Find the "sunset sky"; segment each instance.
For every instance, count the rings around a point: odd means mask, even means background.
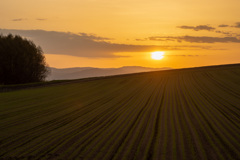
[[[105,68],[127,66],[139,66],[160,68],[165,67],[180,68],[211,65],[221,64],[240,63],[240,0],[135,0],[28,0],[0,0],[0,21],[1,19],[0,33],[4,35],[10,33],[17,34],[32,40],[43,49],[47,62],[49,66],[58,68],[77,67],[98,67]],[[164,58],[157,60],[151,59],[151,52],[155,51],[164,52]]]

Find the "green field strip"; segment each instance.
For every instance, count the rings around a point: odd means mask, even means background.
[[[224,88],[227,90],[229,90],[234,93],[238,95],[239,95],[240,88],[239,87],[239,80],[240,74],[239,76],[240,71],[238,70],[237,69],[235,73],[234,70],[224,70],[226,71],[221,71],[210,74],[210,78],[211,78],[218,84],[222,86],[220,87],[228,86],[232,86],[228,88]],[[238,74],[236,73],[237,71],[238,73]]]
[[[181,116],[180,109],[181,111],[179,91],[181,89],[179,85],[178,84],[180,75],[178,75],[175,79],[174,77],[173,92],[173,98],[174,96],[173,103],[174,104],[173,111],[173,117],[172,117],[174,121],[173,122],[176,132],[176,151],[176,156],[173,158],[178,159],[187,159],[187,155],[185,149],[184,135],[183,132],[184,128],[182,123],[181,125],[181,123],[183,120]]]
[[[62,97],[57,96],[59,97],[56,99],[55,97],[56,100],[52,102],[54,103],[51,103],[51,99],[48,101],[50,101],[49,106],[48,105],[44,105],[44,102],[45,104],[44,99],[41,104],[40,102],[40,106],[43,106],[40,108],[39,106],[40,109],[45,108],[49,109],[47,107],[51,107],[51,104],[55,104],[56,102],[57,101],[62,100]],[[36,108],[32,107],[30,107],[36,110],[38,108],[34,107]],[[32,111],[31,109],[30,113]],[[68,98],[67,96],[66,98]],[[29,101],[31,101],[30,99]],[[51,97],[51,96],[50,95],[50,97]],[[46,98],[46,100],[47,100],[47,99]],[[63,104],[63,106],[64,106],[64,105]],[[44,108],[44,106],[45,106],[45,107]]]
[[[211,83],[206,86],[212,89],[214,88],[214,89],[219,91],[219,95],[224,95],[225,97],[234,98],[239,98],[240,94],[239,95],[240,89],[238,85],[234,85],[230,82],[232,81],[225,81],[224,83],[223,79],[222,81],[223,77],[218,80],[215,77],[214,79],[214,75],[216,75],[216,72],[215,74],[205,73],[205,75],[203,81],[204,83],[204,81],[209,83]],[[239,77],[238,79],[240,79]]]
[[[175,100],[176,100],[176,89],[175,82],[176,84],[176,79],[178,76],[179,75],[174,75],[174,77],[172,77],[168,80],[169,86],[167,86],[167,91],[168,89],[170,93],[169,97],[171,97],[167,106],[167,117],[168,115],[167,121],[168,135],[167,148],[166,152],[168,153],[168,157],[165,158],[169,159],[177,159],[177,153],[179,153],[177,149],[177,142],[178,132],[177,127],[175,123],[176,113],[178,108],[177,104]]]
[[[155,158],[154,156],[155,152],[155,148],[159,141],[158,137],[160,133],[159,134],[160,128],[160,122],[159,124],[160,118],[162,107],[163,102],[164,98],[164,95],[166,87],[166,81],[164,78],[164,82],[161,78],[162,81],[158,82],[158,86],[159,84],[157,95],[155,99],[155,103],[152,107],[156,110],[154,110],[156,113],[155,112],[154,123],[153,129],[154,127],[153,134],[151,139],[151,143],[150,145],[147,153],[144,159],[148,159],[150,160]]]
[[[126,121],[125,125],[127,129],[126,130],[122,140],[119,145],[119,149],[116,152],[116,156],[112,158],[115,159],[121,159],[122,156],[125,159],[129,157],[134,157],[134,155],[131,151],[136,149],[136,144],[140,143],[137,140],[142,137],[138,137],[139,135],[140,134],[137,129],[137,128],[141,128],[141,125],[137,122],[140,122],[142,118],[141,119],[141,115],[143,115],[145,110],[148,110],[147,106],[144,104],[147,104],[150,99],[150,97],[144,93],[143,92],[143,97],[137,101],[141,100],[140,101],[140,103],[134,105],[137,107],[135,108],[139,110],[139,111],[134,113],[134,116],[128,118],[132,118],[130,120],[132,119],[132,121]],[[133,137],[134,134],[138,135],[138,136]]]
[[[74,112],[76,112],[75,110]]]
[[[207,150],[208,156],[212,156],[214,155],[217,157],[211,157],[214,158],[223,159],[221,152],[223,148],[215,147],[219,145],[220,145],[218,139],[217,139],[209,126],[209,125],[206,124],[206,121],[204,121],[204,117],[201,116],[203,116],[200,111],[199,113],[198,103],[195,102],[195,100],[199,98],[199,97],[195,95],[197,93],[193,92],[196,90],[192,90],[191,86],[188,85],[188,86],[190,88],[185,90],[188,91],[189,102],[191,102],[192,115],[193,113],[196,120],[196,126],[199,126],[198,133],[201,133],[202,138],[206,138],[207,140],[206,142],[210,143],[212,149],[211,150]],[[204,110],[206,111],[205,114],[207,114],[208,110],[209,109]],[[191,94],[193,96],[190,96],[190,92]],[[208,153],[209,152],[211,153]]]
[[[233,84],[229,84],[229,81],[228,83],[224,83],[224,81],[222,81],[222,78],[217,79],[213,76],[216,74],[211,74],[206,72],[206,74],[205,72],[207,79],[208,77],[210,82],[211,81],[213,82],[212,85],[215,85],[217,89],[218,89],[226,94],[233,95],[231,96],[239,97],[240,95],[239,93],[240,91],[238,91],[238,87],[234,86],[232,86]],[[230,85],[230,87],[228,86]],[[231,97],[230,95],[229,97]]]
[[[159,121],[161,121],[157,123],[159,123],[159,129],[158,133],[160,133],[156,135],[156,140],[153,154],[153,158],[151,159],[164,159],[168,158],[167,147],[167,143],[168,145],[169,137],[168,139],[169,132],[167,124],[168,120],[167,112],[168,110],[168,106],[171,102],[171,101],[170,97],[171,93],[168,89],[168,87],[169,83],[166,82],[165,87],[165,89],[163,93],[164,95],[164,99],[163,99],[161,107]],[[168,81],[168,78],[165,80]]]
[[[224,105],[225,107],[218,108],[223,110],[223,112],[231,112],[230,117],[237,117],[234,119],[238,119],[239,122],[240,111],[239,108],[239,102],[238,104],[239,99],[235,99],[234,101],[230,100],[224,96],[219,95],[219,91],[218,90],[214,90],[210,88],[206,85],[204,85],[204,81],[198,82],[200,81],[196,81],[196,79],[192,79],[197,82],[196,86],[200,85],[199,84],[203,85],[203,87],[198,87],[198,90],[201,90],[202,92],[203,93],[207,95],[208,96],[205,96],[206,99],[210,99],[210,101],[212,101],[217,104],[219,104],[215,106],[221,105],[219,106]],[[204,88],[206,89],[201,89]]]
[[[174,102],[174,92],[173,92],[175,88],[174,87],[174,79],[169,79],[168,82],[167,86],[166,86],[169,91],[169,97],[171,97],[171,100],[170,98],[169,102],[166,107],[167,107],[167,115],[166,119],[168,134],[166,147],[166,151],[168,154],[167,159],[176,159],[177,154],[176,140],[176,127],[175,129],[173,114],[175,105]]]
[[[223,82],[227,84],[230,84],[236,87],[238,87],[239,90],[239,83],[240,85],[239,79],[240,75],[240,71],[239,69],[237,70],[228,70],[224,72],[220,72],[220,71],[214,74],[213,74],[216,79],[221,82]]]
[[[86,153],[91,152],[96,153],[96,149],[93,149],[93,145],[92,145],[85,151],[88,151],[84,153]],[[105,153],[107,154],[106,150]],[[99,151],[102,152],[104,151]],[[109,129],[109,128],[108,127],[108,129]]]
[[[181,129],[181,137],[179,137],[182,142],[184,147],[180,148],[177,149],[181,150],[182,148],[181,154],[183,154],[179,157],[176,158],[181,159],[196,159],[195,152],[198,150],[193,146],[197,143],[194,140],[194,136],[196,133],[196,131],[192,129],[194,127],[189,117],[188,104],[184,96],[185,95],[181,82],[183,80],[181,76],[180,77],[179,75],[178,80],[176,83],[177,87],[176,91],[175,91],[178,96],[177,97],[177,111],[176,115],[180,116],[179,117],[179,125]],[[204,151],[202,150],[200,151],[201,157],[202,159],[206,158],[206,155]],[[195,137],[195,140],[198,140],[198,137]],[[199,142],[198,145],[202,146],[201,142],[200,144]]]
[[[238,103],[232,100],[229,100],[228,97],[222,96],[219,95],[219,91],[217,90],[213,90],[208,87],[209,86],[204,86],[205,89],[202,88],[204,87],[198,87],[198,85],[196,84],[196,87],[197,85],[199,92],[200,90],[200,93],[204,94],[206,99],[208,99],[214,103],[219,104],[215,106],[219,106],[223,105],[226,107],[220,107],[225,111],[223,112],[227,112],[232,113],[232,117],[233,116],[239,117],[240,115],[237,113],[240,113]],[[203,84],[204,83],[198,82],[196,80],[196,83],[199,83]],[[195,80],[193,78],[193,83]],[[238,115],[235,115],[236,114]]]
[[[181,90],[182,94],[180,94],[182,101],[181,100],[183,107],[184,105],[184,112],[186,120],[189,129],[192,137],[190,143],[189,143],[193,149],[191,155],[194,156],[190,159],[207,159],[208,156],[212,154],[212,150],[214,150],[214,154],[220,154],[211,137],[210,138],[208,134],[205,134],[205,128],[203,128],[204,124],[202,124],[201,117],[200,118],[198,112],[196,112],[195,105],[191,100],[194,93],[190,92],[188,88],[191,83],[192,82],[187,79],[188,76],[184,75],[183,79],[181,82],[180,86],[182,86]]]
[[[212,110],[216,107],[212,107],[215,105],[211,105],[213,106],[208,108],[209,114],[207,114],[206,110],[204,110],[200,111],[203,117],[205,117],[205,121],[206,121],[211,128],[212,130],[216,131],[215,134],[215,135],[219,137],[219,140],[221,140],[223,146],[225,146],[226,150],[229,150],[229,152],[233,152],[231,150],[235,151],[232,153],[236,153],[240,145],[234,147],[235,142],[239,140],[239,136],[234,138],[230,133],[235,133],[235,131],[238,129],[234,127],[233,130],[229,125],[223,125],[227,122],[222,120],[221,112],[220,114],[217,110]],[[197,104],[198,103],[201,106],[211,106],[204,98],[200,99],[201,97],[202,96],[198,95],[199,99],[195,99]],[[225,123],[220,123],[220,122],[224,122]],[[200,106],[199,109],[201,110]],[[208,119],[206,119],[207,116]],[[211,120],[211,121],[209,120],[210,118]],[[231,132],[231,128],[232,130],[232,132]],[[214,114],[214,118],[213,116]],[[221,117],[219,117],[220,115]],[[235,155],[234,157],[236,157]]]
[[[219,116],[214,118],[217,120],[215,121],[223,121],[225,122],[221,124],[223,128],[233,135],[235,134],[235,137],[238,137],[238,134],[234,132],[239,129],[239,123],[234,121],[233,116],[235,116],[230,113],[232,112],[227,112],[226,110],[226,112],[221,110],[221,108],[225,108],[225,105],[219,103],[219,104],[214,103],[210,100],[207,97],[209,96],[205,96],[205,99],[204,99],[208,105],[209,106],[213,107],[208,110],[215,109],[211,112],[213,113],[218,112]],[[202,94],[200,95],[205,95],[203,94]]]
[[[191,97],[189,96],[191,99],[191,100],[196,108],[195,107],[193,108],[198,110],[194,111],[194,113],[200,113],[200,116],[199,114],[197,115],[199,120],[202,119],[203,119],[202,124],[206,124],[205,127],[205,129],[208,129],[209,136],[210,134],[213,140],[213,138],[215,139],[214,142],[215,142],[217,146],[218,145],[223,146],[221,145],[223,144],[218,141],[221,140],[218,136],[217,131],[213,130],[212,124],[207,120],[205,116],[210,117],[211,117],[211,116],[210,112],[209,112],[211,108],[210,107],[207,109],[199,107],[197,107],[199,103],[199,106],[207,106],[205,105],[201,105],[201,101],[203,104],[204,100],[199,101],[199,98],[201,96],[197,95],[195,96],[198,97],[198,98]],[[192,94],[193,95],[197,94],[196,90],[193,89],[190,91]],[[219,147],[218,150],[221,149],[220,151],[221,153],[225,150],[224,149],[223,147]],[[217,155],[221,157],[217,157],[219,158],[223,158],[221,154],[219,154]],[[212,117],[211,119],[212,121],[210,122],[213,122],[215,117]],[[216,112],[215,115],[217,115]],[[216,122],[215,125],[217,124]],[[199,125],[202,126],[204,125]],[[203,113],[204,111],[204,115]],[[215,129],[217,129],[216,127]]]
[[[221,124],[224,125],[224,129],[225,128],[229,131],[233,131],[229,133],[235,133],[236,127],[239,129],[239,121],[236,115],[232,113],[237,113],[227,108],[229,108],[229,106],[225,105],[223,101],[220,101],[224,99],[219,99],[214,101],[210,96],[208,92],[204,92],[200,87],[198,90],[201,95],[202,96],[204,97],[204,101],[208,102],[209,105],[213,107],[213,108],[209,108],[211,109],[215,108],[216,110],[212,111],[214,112],[218,112],[218,113],[221,117],[221,118],[219,117],[218,121],[223,121],[225,122]],[[235,129],[231,129],[234,128],[235,128]]]
[[[98,141],[94,141],[94,143],[92,144],[92,146],[95,146],[96,145],[96,142],[98,143]],[[90,149],[90,151],[93,151],[93,149],[92,148],[91,145],[88,145]],[[115,130],[110,128],[110,131],[114,131]],[[123,106],[123,109],[127,107]],[[112,126],[118,126],[118,125],[112,125]],[[102,130],[98,130],[103,132],[104,130],[103,131]],[[101,139],[99,139],[97,136],[96,138],[98,138],[100,141]],[[122,106],[119,106],[120,109]],[[117,128],[117,132],[119,129]],[[106,130],[108,133],[109,131]],[[90,140],[93,141],[93,140]],[[94,132],[96,134],[96,133]],[[89,141],[88,142],[89,143]],[[131,97],[132,98],[132,97]],[[128,103],[128,102],[127,103]],[[124,111],[124,110],[123,110]],[[94,137],[95,137],[95,136]],[[84,145],[84,144],[83,144]],[[87,151],[87,150],[86,150]]]
[[[153,85],[154,89],[150,100],[146,106],[150,109],[149,114],[150,115],[146,115],[145,124],[140,131],[141,132],[143,132],[143,137],[142,135],[141,141],[139,141],[138,147],[136,153],[135,151],[135,155],[134,159],[145,159],[149,158],[149,150],[153,148],[153,144],[151,144],[155,142],[156,132],[155,134],[156,130],[156,122],[158,117],[158,112],[160,109],[159,99],[160,99],[160,103],[162,98],[161,93],[159,96],[159,89],[164,90],[163,89],[163,88],[161,89],[161,85],[163,85],[163,83],[158,83],[154,82],[157,83]]]
[[[172,82],[170,84],[172,85],[167,88],[171,91],[171,102],[169,106],[169,109],[171,109],[167,112],[171,113],[171,125],[168,126],[171,126],[170,131],[172,133],[172,137],[169,137],[170,140],[171,138],[172,144],[169,146],[172,146],[172,149],[170,148],[169,154],[173,156],[168,158],[175,159],[184,159],[184,157],[186,157],[184,150],[185,149],[184,146],[185,145],[183,139],[182,134],[183,130],[180,126],[180,122],[181,120],[178,113],[180,109],[179,99],[179,96],[177,91],[179,90],[179,86],[177,84],[179,75],[178,75],[170,80],[172,80]],[[172,152],[172,153],[170,152],[171,150]]]
[[[125,122],[121,124],[117,123],[112,126],[112,131],[110,127],[108,130],[105,131],[108,133],[109,137],[107,138],[109,138],[106,142],[108,143],[100,142],[103,144],[98,146],[104,146],[100,149],[104,151],[106,149],[108,152],[105,153],[104,157],[110,157],[114,155],[116,151],[117,147],[118,148],[119,144],[121,141],[117,139],[122,139],[122,136],[120,136],[126,134],[123,132],[125,128],[125,123],[128,123],[128,121],[124,121]],[[131,102],[127,104],[126,109],[123,111],[126,113],[130,111],[125,110],[127,109],[132,108],[128,106],[133,104],[138,105],[137,103],[141,104],[141,102],[137,102],[136,100],[135,104],[133,101],[131,104]],[[127,117],[126,116],[126,120],[130,117],[132,117],[131,115]],[[136,96],[132,97],[135,99],[136,99]],[[137,111],[132,111],[133,113]],[[123,118],[124,120],[124,117],[121,117],[121,119]],[[101,135],[104,136],[104,134]],[[119,132],[120,130],[120,134]],[[116,147],[114,147],[115,145]],[[117,126],[119,127],[116,127]]]
[[[124,118],[128,119],[127,118],[124,112],[129,112],[131,118],[131,113],[136,111],[132,111],[133,109],[126,106],[129,104],[129,101],[127,101],[122,108],[120,112],[121,113],[121,117],[120,117],[109,127],[105,129],[107,130],[101,130],[101,132],[96,135],[96,132],[94,133],[96,138],[100,140],[102,140],[98,137],[102,137],[102,133],[105,132],[108,134],[108,138],[104,145],[106,147],[102,148],[101,148],[99,152],[104,152],[106,156],[108,154],[112,155],[111,154],[115,151],[110,151],[114,149],[114,142],[118,143],[120,141],[115,138],[121,138],[122,133],[121,132],[125,131],[120,128],[122,128],[121,125],[127,122],[124,122]],[[93,150],[94,145],[93,141],[95,140],[93,138],[89,139],[91,140],[87,139],[87,142],[83,144],[78,144],[80,145],[79,148],[82,149],[83,153],[85,153],[85,155],[88,155],[88,151],[89,152],[93,151],[96,152],[96,150]],[[104,151],[104,148],[108,148],[107,151],[108,152]],[[77,153],[76,151],[79,150],[78,148],[77,150],[75,150],[76,155],[77,155]],[[111,148],[109,148],[108,144],[111,145]],[[114,133],[109,133],[109,132],[113,132]],[[91,145],[88,144],[91,143]],[[99,142],[98,140],[97,142]],[[109,144],[110,143],[112,144]]]
[[[176,159],[188,159],[188,154],[186,153],[188,150],[192,150],[189,148],[187,148],[187,143],[185,140],[185,138],[188,138],[189,134],[190,136],[189,132],[186,133],[188,130],[186,126],[186,124],[184,120],[184,116],[182,108],[181,101],[180,92],[181,88],[179,84],[180,78],[180,76],[178,76],[175,80],[174,87],[174,91],[173,91],[175,95],[175,104],[174,108],[175,112],[173,113],[175,113],[173,119],[174,117],[174,123],[176,127],[177,135],[177,140],[176,138],[177,145],[177,149],[176,147],[177,152],[177,156]]]
[[[144,101],[135,106],[138,108],[142,108],[140,114],[136,115],[135,121],[133,121],[132,126],[133,127],[129,127],[127,134],[125,134],[125,138],[126,136],[125,140],[124,138],[120,145],[120,152],[123,152],[121,153],[117,153],[117,157],[118,156],[122,154],[125,154],[124,158],[129,157],[130,157],[134,158],[135,154],[133,154],[134,152],[138,150],[137,147],[139,144],[143,135],[142,136],[139,134],[143,133],[142,129],[146,126],[146,121],[144,124],[144,120],[150,118],[145,114],[144,116],[144,113],[148,113],[149,114],[151,113],[151,109],[147,107],[147,105],[151,100],[152,96],[149,97],[143,98],[141,99],[144,100]],[[138,135],[135,137],[131,137],[135,134]],[[128,146],[129,141],[131,143],[132,141],[132,144]],[[151,90],[150,94],[152,92]],[[128,148],[125,147],[127,146]]]
[[[235,108],[238,107],[238,103],[235,103],[235,101],[231,101],[225,97],[219,97],[218,95],[218,91],[216,91],[208,89],[208,87],[204,87],[206,89],[202,89],[204,88],[202,87],[198,87],[197,83],[196,85],[198,89],[198,91],[205,97],[205,101],[206,100],[210,103],[220,112],[224,115],[229,115],[224,117],[231,121],[232,122],[227,125],[236,125],[239,129],[240,125],[240,121],[239,119],[240,115],[240,111]],[[200,83],[202,82],[197,82],[197,81],[195,82]],[[236,122],[233,121],[236,120]],[[194,83],[194,78],[193,81]],[[226,113],[228,114],[225,114]]]

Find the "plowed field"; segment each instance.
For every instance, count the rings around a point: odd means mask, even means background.
[[[67,84],[13,91],[0,93],[0,159],[54,159],[119,160],[143,159],[148,160],[177,159],[175,160],[188,159],[194,160],[201,159],[217,160],[240,159],[240,65],[220,66],[153,72],[101,78],[89,81],[81,81]]]

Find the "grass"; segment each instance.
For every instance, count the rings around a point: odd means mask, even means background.
[[[60,81],[48,83],[41,85],[25,85],[25,87],[13,86],[1,88],[0,99],[0,159],[100,159],[112,159],[116,160],[125,159],[209,159],[240,159],[240,64],[231,65],[215,66],[196,68],[134,74],[69,81]]]

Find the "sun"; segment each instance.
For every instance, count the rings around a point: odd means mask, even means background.
[[[157,52],[152,52],[151,54],[151,58],[155,60],[160,60],[165,57],[163,56],[164,54],[164,52],[160,51],[155,51]]]

